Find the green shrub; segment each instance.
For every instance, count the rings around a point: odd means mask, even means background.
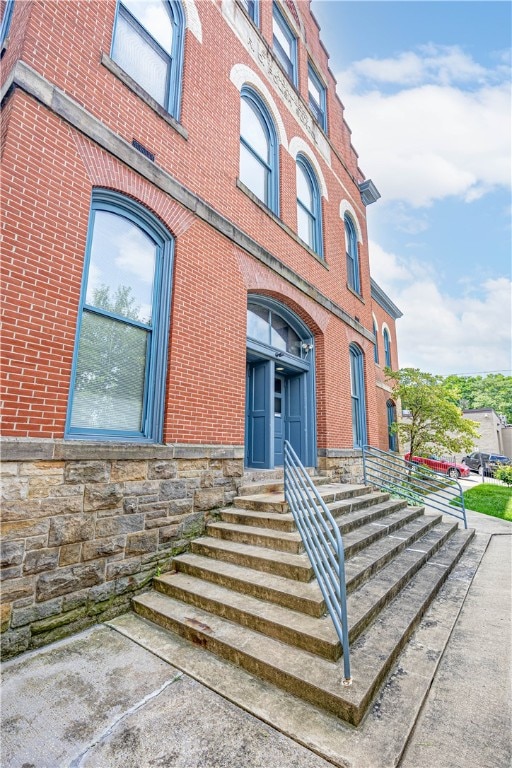
[[[495,470],[494,477],[504,482],[508,486],[512,485],[512,465],[503,465]]]

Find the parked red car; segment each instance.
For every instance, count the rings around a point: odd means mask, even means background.
[[[410,457],[410,453],[406,453],[404,457],[406,461],[412,461],[412,463],[424,465],[437,472],[446,474],[450,477],[457,479],[461,477],[469,477],[471,473],[468,467],[462,464],[452,462],[430,455],[426,457],[416,456]]]

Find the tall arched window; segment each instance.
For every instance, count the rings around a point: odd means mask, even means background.
[[[377,325],[375,319],[373,322],[373,332],[375,337],[374,348],[374,359],[375,363],[379,363],[378,339],[378,330]]]
[[[94,192],[91,211],[66,431],[67,437],[155,442],[162,440],[162,430],[173,255],[173,239],[158,220],[140,205],[122,195],[105,190]]]
[[[310,164],[304,156],[298,154],[296,164],[297,206],[297,232],[300,238],[314,251],[319,255],[323,256],[321,209],[321,200],[318,182]]]
[[[112,59],[170,114],[178,120],[179,114],[183,57],[183,44],[185,21],[181,3],[176,0],[118,0],[112,47]]]
[[[275,213],[279,214],[278,195],[278,147],[277,136],[273,122],[268,111],[260,98],[252,89],[244,87],[241,93],[240,164],[240,180],[263,202]]]
[[[391,359],[391,345],[390,338],[388,330],[384,327],[383,334],[384,350],[385,360],[385,364],[388,368],[392,366]]]
[[[367,440],[366,423],[365,389],[364,384],[364,362],[363,353],[359,346],[355,344],[350,344],[349,348],[350,362],[350,377],[351,391],[352,413],[353,439],[354,448],[361,448],[365,445]]]
[[[392,430],[392,426],[396,421],[396,408],[395,404],[392,400],[388,400],[386,404],[387,408],[388,437],[389,450],[393,451],[397,451],[397,435]]]
[[[360,273],[358,247],[356,230],[350,217],[346,214],[344,218],[345,230],[346,250],[347,272],[347,282],[349,287],[360,294]]]

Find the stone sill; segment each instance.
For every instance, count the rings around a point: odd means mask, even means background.
[[[324,458],[362,458],[362,450],[358,449],[349,449],[327,448],[319,448],[318,451],[318,456]]]
[[[32,438],[5,438],[0,442],[2,462],[15,461],[104,460],[111,459],[115,461],[153,459],[162,460],[185,459],[244,459],[244,446],[233,445],[155,444],[73,441]]]

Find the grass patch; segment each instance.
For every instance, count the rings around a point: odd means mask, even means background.
[[[464,492],[464,497],[465,505],[467,509],[492,516],[512,522],[512,488],[487,484],[481,484]]]

